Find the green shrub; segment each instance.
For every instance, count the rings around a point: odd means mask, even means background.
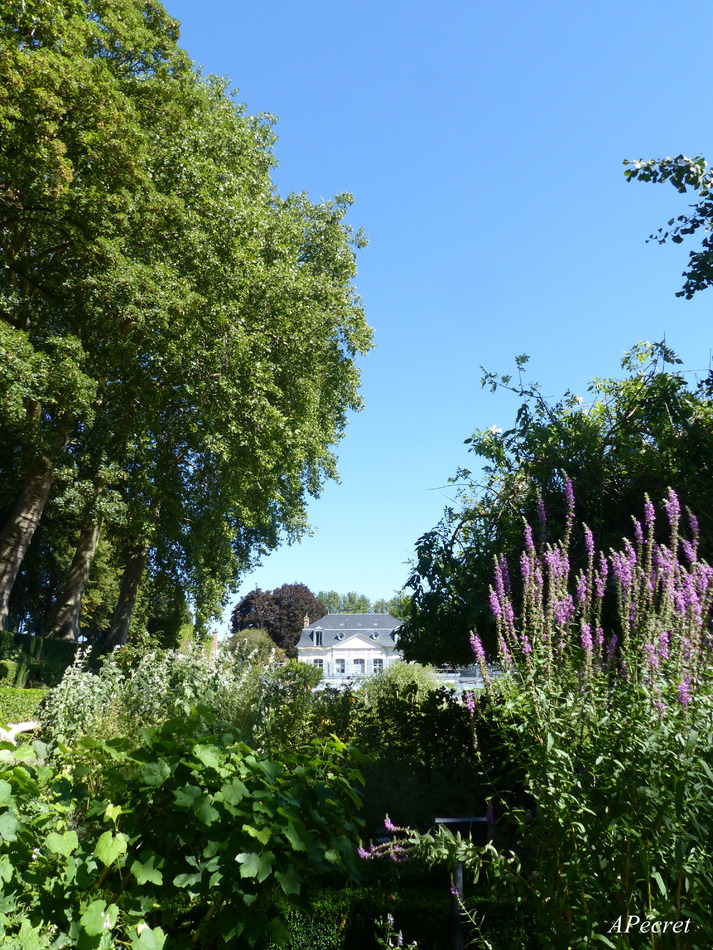
[[[14,660],[5,659],[0,661],[0,682],[6,686],[14,686],[17,672],[18,664]]]
[[[38,716],[40,703],[47,695],[47,689],[24,689],[5,687],[0,687],[0,723],[9,724],[32,720]]]
[[[310,880],[320,873],[356,874],[358,774],[346,764],[347,748],[337,742],[319,742],[295,753],[283,752],[279,763],[253,750],[227,733],[196,738],[211,713],[204,708],[166,723],[159,729],[146,729],[138,746],[120,738],[105,742],[82,739],[83,757],[68,759],[61,775],[39,762],[48,752],[41,742],[14,748],[0,742],[0,805],[0,870],[3,882],[0,946],[18,946],[28,920],[34,928],[55,927],[55,946],[100,947],[124,947],[251,946],[287,935],[275,894],[282,894],[282,908],[294,906]]]

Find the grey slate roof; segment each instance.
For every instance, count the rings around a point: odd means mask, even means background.
[[[366,614],[329,614],[309,624],[302,632],[297,648],[315,646],[314,630],[322,630],[322,646],[326,648],[333,646],[356,634],[368,639],[373,639],[386,646],[393,646],[396,641],[395,635],[402,625],[401,621],[386,613],[370,613]]]

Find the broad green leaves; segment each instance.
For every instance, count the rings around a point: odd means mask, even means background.
[[[207,713],[195,712],[157,728],[144,728],[142,744],[133,748],[125,741],[82,741],[74,786],[65,777],[54,782],[51,770],[30,760],[0,771],[0,879],[5,885],[0,913],[12,914],[20,908],[32,908],[32,921],[41,920],[81,950],[104,950],[117,942],[139,950],[159,950],[172,940],[208,942],[231,933],[249,947],[274,931],[274,892],[277,888],[289,902],[301,896],[305,883],[321,869],[335,869],[355,873],[356,824],[353,818],[359,776],[344,764],[350,750],[339,741],[324,740],[299,752],[282,751],[279,763],[228,736],[196,739]],[[201,930],[191,918],[170,919],[161,909],[189,899]],[[95,782],[101,776],[101,795],[93,801],[82,781]],[[22,924],[19,915],[10,926],[13,935]]]

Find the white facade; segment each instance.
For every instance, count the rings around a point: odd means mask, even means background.
[[[384,670],[403,657],[397,647],[399,622],[386,614],[360,614],[350,615],[340,614],[327,616],[305,627],[297,647],[298,659],[319,667],[323,673],[324,680],[330,682],[348,681],[363,676],[369,676]]]

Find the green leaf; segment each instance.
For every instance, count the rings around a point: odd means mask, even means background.
[[[94,855],[108,867],[115,862],[120,855],[126,854],[127,850],[127,837],[122,833],[115,834],[111,831],[105,831],[99,838],[94,850]]]
[[[223,785],[221,789],[221,793],[225,802],[232,805],[237,805],[244,798],[249,796],[249,792],[246,786],[238,779],[233,779],[232,781]]]
[[[0,816],[0,837],[6,841],[15,841],[17,837],[16,832],[20,826],[20,822],[13,813],[8,811]]]
[[[256,878],[259,883],[263,882],[272,872],[275,856],[273,852],[267,851],[260,854],[253,852],[242,853],[236,856],[236,861],[241,864],[240,873],[241,878]]]
[[[13,798],[11,785],[6,780],[0,780],[0,806],[6,806],[11,804]]]
[[[193,812],[200,821],[207,826],[209,826],[220,817],[219,812],[211,804],[212,797],[208,793],[204,793],[201,798],[194,806]]]
[[[163,882],[163,876],[156,864],[162,860],[157,855],[152,854],[144,861],[135,860],[131,867],[131,872],[135,877],[139,885],[150,882],[160,886]]]
[[[80,923],[89,936],[97,936],[113,928],[118,917],[119,908],[114,904],[107,905],[104,900],[99,899],[92,902],[85,911],[80,918]]]
[[[261,844],[266,845],[272,836],[270,829],[266,827],[259,829],[247,824],[243,824],[242,829],[246,833],[260,841]]]
[[[153,929],[147,924],[143,922],[136,926],[136,933],[130,932],[131,946],[134,950],[162,950],[165,944],[166,936],[163,930],[159,927]]]
[[[192,748],[193,755],[197,758],[206,766],[212,768],[217,769],[223,764],[224,756],[219,748],[213,745],[203,745],[197,744]]]
[[[202,794],[201,789],[196,786],[191,785],[187,785],[174,791],[174,800],[176,805],[180,808],[192,808],[196,801]]]
[[[69,830],[60,835],[56,832],[52,832],[48,835],[45,843],[47,848],[53,853],[68,856],[79,846],[78,837],[75,831]]]
[[[162,759],[156,760],[158,761],[145,763],[142,768],[142,778],[146,785],[153,786],[160,786],[167,780],[171,773],[171,769],[166,761]]]
[[[296,851],[307,851],[307,842],[299,827],[295,822],[290,821],[284,833],[292,847]]]
[[[299,894],[302,886],[302,878],[298,871],[293,866],[289,866],[286,872],[283,873],[279,871],[275,872],[275,876],[279,883],[282,889],[286,895],[295,894]]]

